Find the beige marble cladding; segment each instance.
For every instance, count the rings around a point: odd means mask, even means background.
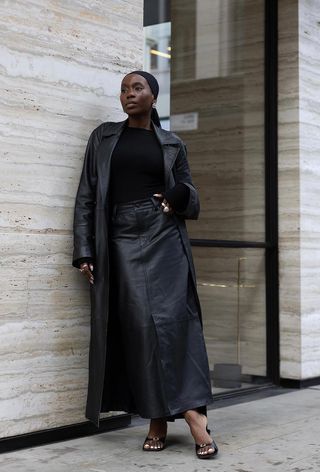
[[[300,107],[300,200],[301,222],[301,289],[302,293],[301,314],[301,332],[302,378],[306,378],[320,376],[320,222],[320,208],[319,204],[320,184],[320,58],[319,54],[320,46],[320,5],[318,0],[300,0],[299,5],[299,85]]]
[[[86,143],[91,130],[102,121],[123,119],[118,98],[120,79],[127,71],[140,67],[142,62],[142,0],[95,1],[71,0],[67,2],[46,0],[20,1],[0,1],[0,98],[1,174],[0,197],[1,201],[0,224],[1,277],[0,362],[0,436],[5,437],[85,421],[84,414],[87,384],[90,317],[88,287],[77,271],[71,267],[73,206]]]
[[[279,43],[278,96],[278,143],[279,187],[279,261],[280,295],[280,375],[285,378],[301,379],[301,320],[300,315],[301,309],[300,268],[300,193],[299,114],[299,82],[298,75],[299,71],[298,48],[298,0],[285,0],[279,2]]]
[[[315,0],[279,1],[279,167],[279,225],[280,247],[280,316],[281,348],[281,376],[286,378],[303,379],[320,376],[320,232],[319,190],[320,176],[319,156],[320,152],[320,61],[319,57],[320,37],[319,1]]]

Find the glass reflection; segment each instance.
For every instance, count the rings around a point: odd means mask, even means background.
[[[193,252],[197,276],[198,290],[203,313],[204,329],[211,371],[215,372],[215,367],[221,364],[226,365],[225,372],[233,365],[240,365],[242,377],[247,376],[261,377],[266,376],[266,328],[265,305],[265,275],[264,250],[258,249],[234,249],[193,247]]]
[[[160,117],[162,128],[170,130],[170,78],[171,56],[171,22],[165,22],[144,27],[144,69],[152,73],[157,78],[161,92],[157,100],[157,110]]]
[[[188,156],[195,184],[199,190],[201,201],[201,214],[199,220],[188,224],[191,237],[196,238],[223,240],[242,240],[263,241],[265,237],[264,206],[264,2],[260,0],[172,0],[172,33],[171,120],[172,128],[188,145]]]

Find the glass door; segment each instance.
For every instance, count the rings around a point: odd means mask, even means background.
[[[171,0],[171,40],[166,44],[167,57],[162,56],[157,66],[148,69],[157,76],[170,68],[170,129],[176,132],[187,144],[189,162],[194,182],[200,194],[201,211],[199,220],[187,222],[193,249],[199,294],[203,312],[204,329],[212,379],[213,392],[217,394],[236,389],[252,388],[269,382],[268,325],[268,304],[266,288],[270,277],[269,252],[273,249],[268,241],[268,215],[266,211],[266,189],[265,56],[265,0]],[[156,29],[160,25],[153,25],[153,40],[156,44]],[[165,26],[167,35],[170,27]]]
[[[197,274],[199,294],[203,310],[204,328],[214,389],[216,393],[227,389],[247,387],[266,378],[266,311],[265,288],[265,248],[255,244],[265,242],[265,174],[264,131],[264,0],[172,0],[171,21],[172,26],[171,89],[171,127],[187,144],[189,161],[194,181],[200,193],[201,215],[199,220],[188,222],[189,234],[193,241],[193,251]],[[245,247],[249,241],[253,247]]]

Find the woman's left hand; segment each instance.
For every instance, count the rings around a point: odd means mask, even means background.
[[[164,197],[162,193],[155,193],[157,194],[153,194],[153,196],[163,200],[162,201],[161,206],[164,213],[168,214],[172,214],[173,212],[173,210],[169,203]]]

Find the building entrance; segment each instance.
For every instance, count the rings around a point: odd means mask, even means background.
[[[172,0],[169,9],[169,2],[155,2],[152,16],[149,1],[145,16],[146,25],[145,30],[145,67],[157,77],[164,92],[158,107],[163,120],[163,126],[176,132],[187,144],[189,162],[195,184],[199,190],[201,206],[200,220],[188,222],[197,274],[199,294],[203,310],[204,328],[212,378],[213,393],[217,395],[249,388],[258,388],[276,380],[277,348],[277,332],[269,330],[273,320],[277,320],[277,280],[276,237],[272,238],[276,221],[273,188],[269,184],[272,164],[266,144],[269,132],[270,118],[266,111],[266,91],[269,86],[266,70],[266,14],[264,0]]]

